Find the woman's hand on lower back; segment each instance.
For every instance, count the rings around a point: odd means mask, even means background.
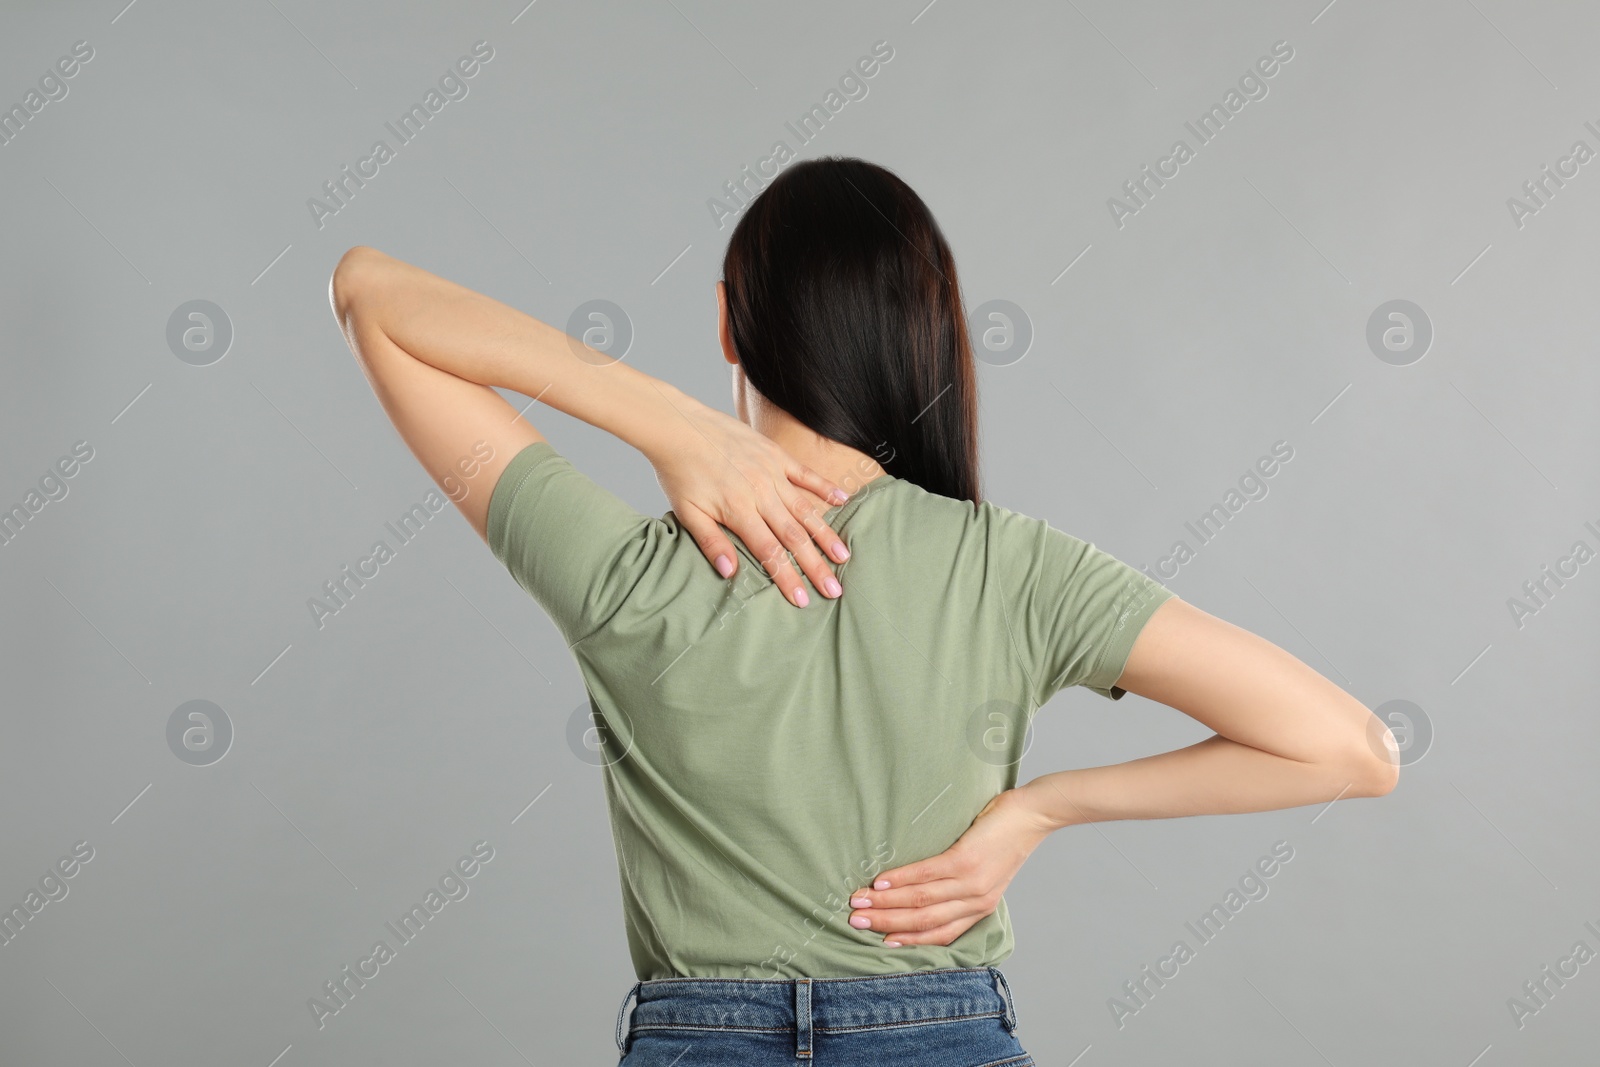
[[[726,578],[736,574],[739,556],[721,526],[729,528],[754,553],[790,602],[803,607],[809,598],[785,551],[791,552],[814,587],[826,597],[837,597],[842,591],[819,547],[838,563],[849,557],[841,538],[821,519],[824,509],[847,499],[843,489],[800,462],[774,442],[733,417],[697,402],[679,408],[684,416],[682,431],[648,457],[674,513],[715,568]]]
[[[853,927],[884,933],[886,947],[909,945],[948,945],[997,908],[1004,891],[1031,853],[1052,832],[1018,788],[998,794],[978,814],[971,825],[951,847],[939,855],[879,873],[872,887],[852,893],[850,922]]]

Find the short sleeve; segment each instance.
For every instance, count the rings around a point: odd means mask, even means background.
[[[521,586],[544,608],[571,647],[604,626],[622,606],[648,570],[667,530],[664,522],[641,513],[579,471],[546,440],[527,445],[514,456],[497,481],[491,495],[486,524],[488,547]]]
[[[1026,531],[1019,546],[1008,546],[1023,557],[1012,562],[1021,574],[1013,586],[1020,601],[1016,615],[1023,655],[1027,658],[1039,706],[1060,690],[1076,684],[1115,701],[1127,692],[1117,686],[1137,636],[1156,609],[1175,594],[1159,582],[1095,545],[1054,529],[1043,521],[1011,513],[1007,517]]]

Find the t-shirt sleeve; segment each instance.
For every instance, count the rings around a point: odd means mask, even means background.
[[[1016,588],[1021,602],[1015,618],[1023,654],[1029,662],[1038,706],[1063,689],[1077,684],[1112,700],[1120,699],[1126,691],[1117,686],[1137,635],[1157,608],[1175,594],[1164,585],[1097,546],[1050,527],[1044,520],[1026,519],[1023,558],[1015,561],[1022,574]]]
[[[514,456],[497,481],[491,495],[486,528],[488,547],[521,586],[545,609],[570,647],[600,629],[620,610],[648,570],[668,531],[664,522],[641,513],[578,470],[546,440],[527,445]]]

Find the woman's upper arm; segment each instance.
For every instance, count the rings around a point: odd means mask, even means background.
[[[1228,739],[1298,761],[1316,763],[1342,763],[1382,781],[1395,773],[1394,763],[1382,751],[1387,730],[1363,704],[1290,653],[1263,638],[1174,597],[1155,610],[1135,640],[1117,686],[1177,709]]]
[[[656,552],[668,539],[665,524],[642,514],[580,472],[550,446],[543,436],[491,387],[462,378],[412,356],[387,335],[367,299],[375,283],[369,265],[383,269],[385,259],[359,247],[346,254],[329,284],[333,308],[352,350],[399,435],[425,469],[522,587],[540,602],[572,645],[610,619],[647,576]]]
[[[330,295],[340,326],[363,371],[399,435],[444,494],[455,504],[476,532],[487,541],[487,513],[492,490],[512,458],[526,446],[546,439],[491,387],[465,380],[415,358],[395,344],[372,318],[362,312],[362,257],[357,249],[342,260],[330,284]]]

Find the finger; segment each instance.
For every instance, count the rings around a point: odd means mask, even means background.
[[[861,890],[852,895],[849,902],[852,908],[862,909],[869,908],[889,909],[920,908],[963,896],[969,887],[956,878],[944,878],[928,882],[913,884],[887,890]]]
[[[677,515],[681,525],[690,533],[705,556],[724,578],[730,578],[737,572],[738,554],[731,542],[722,531],[722,527],[703,512],[690,508]]]
[[[822,557],[806,528],[775,491],[762,508],[762,512],[770,528],[806,574],[812,577],[813,587],[827,596],[838,596],[838,582]],[[786,574],[779,582],[787,588],[791,579],[796,588],[804,590],[800,580],[785,558],[782,563]]]
[[[791,482],[810,491],[820,498],[835,506],[845,504],[849,494],[841,487],[831,480],[824,477],[804,464],[796,463],[788,469],[787,474]]]
[[[775,491],[761,508],[767,523],[798,564],[815,589],[826,597],[838,597],[838,580],[823,558],[805,525],[799,517],[809,511],[816,516],[815,511],[806,505],[797,509]]]
[[[885,948],[897,948],[912,945],[929,945],[948,946],[979,921],[983,916],[975,916],[953,922],[941,927],[923,932],[895,932],[884,939]]]
[[[815,498],[808,492],[796,491],[793,498],[788,504],[791,513],[800,524],[808,540],[801,561],[802,569],[811,582],[825,597],[834,598],[842,594],[842,585],[837,575],[833,573],[828,561],[815,551],[816,547],[831,548],[840,562],[849,555],[843,543],[821,519],[821,514],[812,502]]]
[[[872,888],[879,891],[900,886],[934,881],[938,879],[954,876],[955,866],[947,852],[903,866],[883,871],[874,879]]]
[[[800,522],[813,542],[836,562],[842,563],[849,558],[850,553],[842,538],[825,522],[818,498],[808,491],[795,491],[787,498],[787,505],[790,511]],[[827,577],[811,575],[814,585],[818,577]]]
[[[981,914],[981,906],[973,901],[963,898],[943,902],[919,909],[880,909],[860,910],[853,912],[849,918],[849,925],[856,929],[894,934],[900,932],[926,932],[961,919]]]
[[[779,587],[787,599],[798,607],[805,607],[809,601],[803,582],[790,565],[782,544],[774,537],[772,529],[762,515],[757,512],[737,515],[727,524],[756,555],[765,571]]]

